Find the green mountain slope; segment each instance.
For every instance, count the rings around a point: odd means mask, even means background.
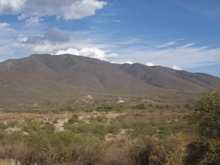
[[[32,100],[33,103],[37,100],[51,100],[61,102],[72,98],[78,96],[90,94],[95,95],[113,95],[117,96],[124,95],[141,95],[150,98],[161,98],[161,97],[174,99],[179,97],[177,93],[184,93],[189,94],[196,93],[219,86],[220,86],[220,78],[201,73],[192,73],[184,71],[178,71],[164,67],[158,66],[151,67],[140,64],[121,64],[123,65],[114,64],[96,59],[81,56],[67,55],[69,54],[55,56],[53,55],[44,54],[42,55],[31,55],[30,57],[19,59],[11,59],[4,62],[0,63],[0,81],[1,99],[0,103],[7,102],[17,102]]]

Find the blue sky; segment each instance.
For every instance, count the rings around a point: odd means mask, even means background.
[[[0,61],[27,57],[33,54],[42,54],[47,53],[55,55],[67,53],[91,57],[116,63],[141,63],[150,66],[158,65],[180,70],[184,70],[192,72],[201,72],[211,74],[220,77],[220,0],[101,0],[35,0],[0,0]]]

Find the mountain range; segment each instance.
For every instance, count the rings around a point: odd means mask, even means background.
[[[186,93],[198,93],[207,89],[211,89],[216,86],[220,86],[220,78],[210,75],[202,73],[192,73],[181,70],[181,71],[159,66],[147,66],[139,63],[131,64],[115,64],[87,57],[66,54],[62,55],[36,54],[25,58],[19,59],[10,59],[0,63],[0,86],[1,94],[0,96],[1,102],[6,102],[13,103],[15,100],[21,104],[29,100],[51,100],[49,99],[62,100],[68,98],[87,94],[98,95],[144,95],[148,97],[168,96],[169,94]]]

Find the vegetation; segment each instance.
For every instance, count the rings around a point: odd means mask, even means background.
[[[35,163],[49,165],[66,165],[70,164],[83,165],[100,165],[104,164],[119,165],[196,165],[216,165],[220,164],[220,92],[220,88],[213,91],[208,91],[201,94],[201,99],[193,104],[189,103],[181,105],[147,104],[142,103],[130,106],[109,106],[103,105],[96,108],[90,108],[80,109],[68,107],[71,110],[66,114],[59,114],[55,117],[46,116],[46,120],[37,119],[32,116],[28,117],[24,120],[11,120],[6,122],[0,123],[0,162],[13,159],[20,162],[20,164],[27,165]],[[64,124],[59,128],[60,123]]]
[[[189,164],[193,165],[200,164],[206,164],[219,165],[220,163],[220,88],[216,88],[214,91],[210,91],[202,93],[202,99],[198,102],[195,105],[195,111],[191,114],[188,117],[189,121],[194,124],[195,124],[198,132],[198,137],[195,141],[191,142],[188,146],[188,154],[186,158],[186,162]]]

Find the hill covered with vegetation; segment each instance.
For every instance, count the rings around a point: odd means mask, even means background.
[[[220,86],[220,78],[200,73],[192,73],[184,71],[179,71],[159,66],[148,66],[136,63],[137,64],[114,64],[96,59],[86,57],[64,54],[66,55],[53,55],[44,54],[40,55],[31,55],[30,57],[19,59],[11,59],[4,62],[0,63],[0,85],[1,95],[0,95],[2,107],[8,107],[12,106],[17,107],[31,106],[36,105],[35,108],[40,107],[39,105],[45,105],[49,102],[53,102],[54,105],[60,105],[80,97],[90,95],[97,100],[109,97],[110,101],[114,97],[118,97],[114,102],[116,102],[119,97],[142,97],[156,101],[187,101],[193,99],[198,93],[207,89],[212,89],[216,86]]]

